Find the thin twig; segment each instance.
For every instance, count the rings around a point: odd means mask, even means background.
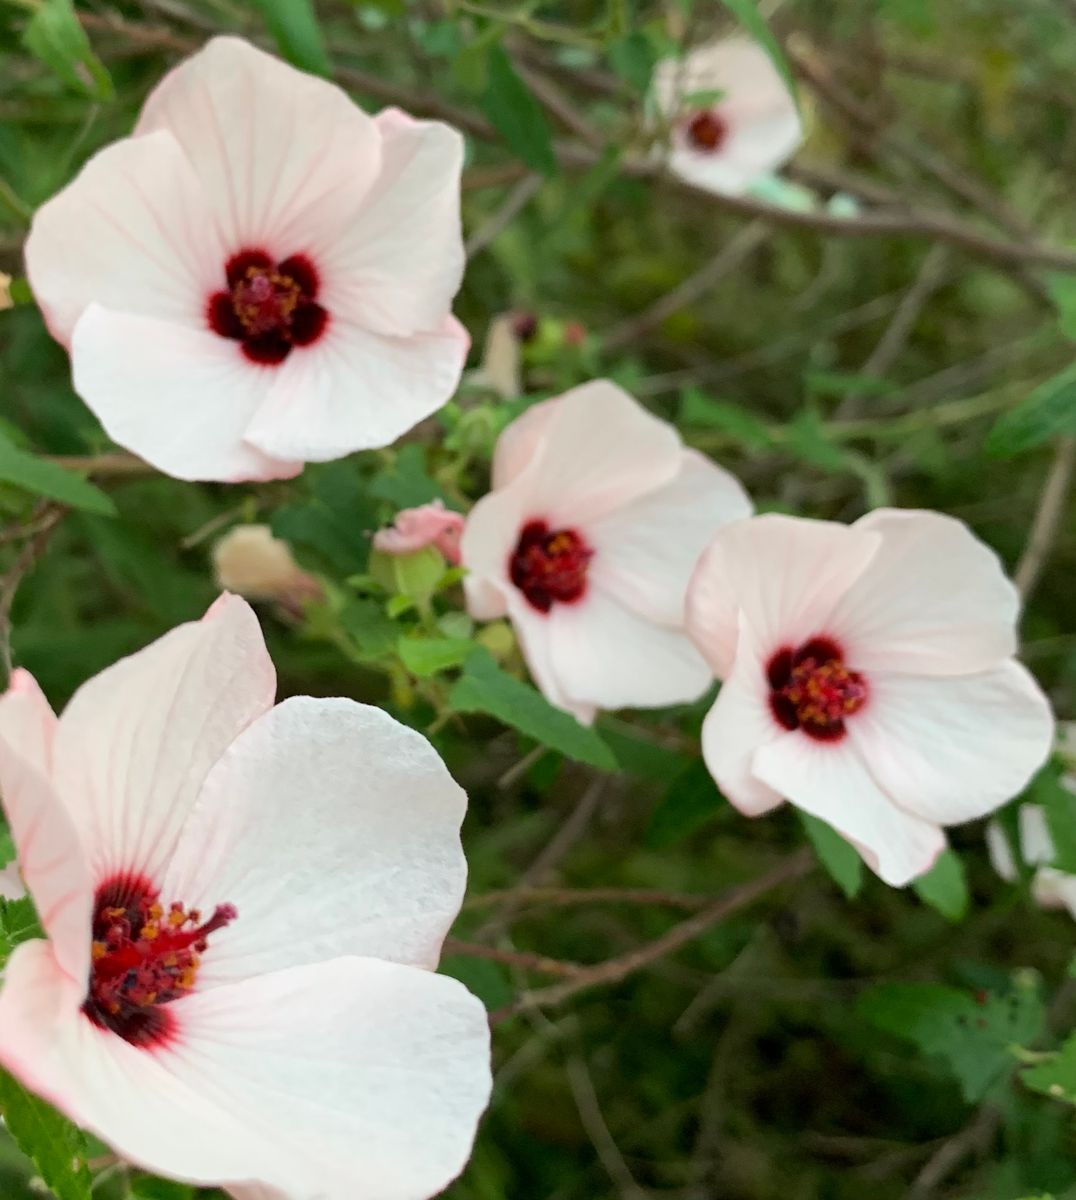
[[[576,977],[587,968],[582,965],[529,952],[510,950],[465,941],[450,937],[445,941],[443,954],[477,958],[547,975],[568,978]]]
[[[465,246],[466,259],[470,261],[485,249],[508,227],[540,189],[545,180],[542,175],[530,172],[517,182],[498,211],[472,234]]]
[[[5,682],[9,681],[13,670],[11,647],[11,627],[10,614],[21,581],[43,552],[54,530],[67,510],[62,506],[48,502],[41,507],[36,519],[36,532],[20,551],[12,565],[0,581],[0,662],[3,666]]]
[[[813,869],[815,860],[811,851],[806,848],[792,855],[779,865],[755,880],[732,889],[709,906],[674,927],[661,937],[628,953],[585,969],[572,979],[525,994],[512,1004],[490,1015],[492,1024],[522,1011],[558,1004],[592,987],[612,985],[681,948],[722,920],[748,906],[782,884],[802,877]]]
[[[566,1075],[583,1127],[595,1149],[599,1160],[623,1200],[643,1200],[648,1194],[635,1180],[606,1122],[588,1069],[582,1057],[575,1055],[567,1060]]]
[[[770,235],[770,228],[763,221],[753,221],[744,227],[706,264],[646,309],[616,326],[602,338],[602,349],[608,354],[633,343],[677,312],[695,303],[740,263]]]
[[[604,903],[667,907],[688,911],[698,911],[713,900],[713,896],[671,892],[655,889],[606,887],[590,888],[519,887],[482,893],[469,898],[463,905],[465,911],[510,903],[517,907],[540,905],[550,907],[568,907],[590,904]]]
[[[971,1155],[983,1153],[993,1138],[1001,1122],[1002,1112],[994,1105],[984,1104],[966,1126],[952,1137],[946,1140],[928,1160],[916,1177],[906,1195],[906,1200],[923,1200],[958,1168],[963,1161]]]
[[[1014,582],[1025,603],[1037,585],[1059,533],[1076,463],[1076,438],[1069,436],[1058,439],[1052,464],[1046,478],[1024,552],[1015,571]]]
[[[140,458],[124,452],[111,452],[88,456],[52,456],[47,459],[57,465],[73,471],[81,471],[93,476],[133,476],[155,474],[157,469]]]

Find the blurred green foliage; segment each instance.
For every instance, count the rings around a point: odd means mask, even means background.
[[[942,213],[974,236],[1075,247],[1076,11],[1064,0],[802,0],[716,5],[690,0],[574,0],[570,3],[371,0],[115,0],[3,0],[0,4],[0,269],[15,277],[13,310],[0,313],[0,515],[9,531],[0,568],[10,573],[53,498],[69,506],[18,588],[11,614],[13,659],[33,671],[58,707],[86,677],[208,606],[217,591],[208,557],[215,539],[236,522],[266,521],[323,583],[323,598],[300,611],[264,603],[261,614],[284,694],[346,695],[383,705],[432,737],[473,800],[465,831],[471,894],[455,936],[572,962],[601,962],[655,939],[684,917],[673,904],[480,898],[519,885],[711,895],[757,876],[809,840],[825,867],[711,928],[675,956],[546,1012],[531,1010],[497,1025],[495,1101],[453,1200],[585,1200],[666,1196],[682,1200],[858,1200],[867,1188],[878,1198],[1076,1196],[1072,1098],[1076,1093],[1071,918],[1034,908],[1026,884],[1004,886],[988,868],[979,827],[959,829],[940,868],[906,893],[884,888],[830,832],[784,811],[751,823],[729,809],[699,764],[698,731],[706,707],[604,716],[589,735],[551,709],[526,681],[506,626],[475,628],[462,613],[458,574],[439,569],[403,579],[370,565],[370,534],[400,508],[437,498],[462,511],[485,490],[495,435],[529,402],[601,373],[618,380],[742,478],[762,508],[847,520],[880,503],[938,508],[965,519],[1014,568],[1026,551],[1045,480],[1076,423],[1073,349],[1076,276],[996,259],[927,235],[852,236],[863,211]],[[102,473],[91,483],[41,456],[94,456],[114,449],[71,390],[66,355],[50,338],[20,276],[26,219],[95,149],[128,132],[144,95],[181,53],[219,30],[242,32],[339,81],[371,109],[389,101],[459,122],[468,136],[464,226],[477,243],[457,309],[480,349],[493,316],[510,311],[534,316],[535,334],[520,347],[524,396],[501,398],[473,374],[453,403],[402,446],[311,469],[285,484],[196,487],[153,476]],[[737,207],[636,167],[646,128],[645,87],[658,57],[748,21],[759,35],[760,10],[792,65],[811,135],[784,183]],[[1064,719],[1076,715],[1073,500],[1064,498],[1024,620],[1024,654]],[[454,953],[444,963],[497,1011],[543,978],[529,971]],[[91,1144],[100,1200],[190,1200],[192,1189],[130,1174]],[[752,246],[688,303],[661,314],[650,308],[729,247],[752,217],[764,222]],[[1035,787],[1070,867],[1076,817],[1058,798],[1056,771]],[[29,1200],[34,1169],[0,1138],[0,1195]],[[788,221],[783,203],[805,214],[850,211],[844,230]],[[3,936],[26,937],[26,914],[5,905]],[[515,191],[531,171],[541,175],[528,198]]]

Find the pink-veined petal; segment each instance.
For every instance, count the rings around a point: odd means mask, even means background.
[[[239,918],[213,936],[199,979],[207,983],[230,982],[295,965],[347,955],[367,955],[427,967],[436,965],[443,939],[459,911],[467,875],[459,834],[467,799],[428,740],[378,709],[349,700],[293,697],[262,716],[240,735],[206,779],[195,813],[185,828],[162,887],[162,896],[211,913],[218,904],[234,904]]]
[[[149,96],[135,131],[137,136],[165,128],[178,140],[210,199],[229,255],[245,249],[261,249],[279,260],[305,253],[317,264],[355,217],[381,166],[381,141],[375,122],[334,85],[301,72],[236,37],[214,37],[204,48],[171,71]]]
[[[223,282],[223,252],[214,217],[195,174],[174,138],[165,131],[145,137],[121,140],[95,154],[72,183],[37,210],[25,249],[28,278],[54,337],[68,346],[78,319],[91,303],[200,330],[206,328],[206,300]]]
[[[756,749],[783,735],[784,731],[774,718],[769,702],[765,665],[751,640],[750,631],[743,627],[740,634],[734,667],[722,685],[715,703],[704,720],[702,731],[702,749],[705,762],[721,791],[738,810],[748,816],[760,816],[783,804],[784,797],[756,776],[752,768]]]
[[[835,615],[850,660],[862,671],[887,670],[938,675],[962,674],[992,667],[1015,652],[1019,597],[1013,584],[1006,578],[997,555],[957,519],[935,512],[879,509],[858,521],[852,529],[882,536],[879,552],[838,606]]]
[[[814,635],[844,636],[842,628],[834,627],[833,614],[842,596],[870,562],[882,542],[879,535],[826,522],[769,514],[730,524],[720,530],[700,560],[688,588],[686,628],[720,679],[732,669],[739,633],[740,610],[763,657],[785,646],[795,648]]]
[[[244,432],[247,444],[274,458],[326,461],[355,451],[389,445],[408,430],[443,406],[456,391],[470,343],[467,333],[455,318],[448,317],[438,330],[399,338],[374,333],[334,316],[325,335],[314,345],[294,349],[277,371],[265,399]]]
[[[928,822],[898,806],[879,787],[848,738],[835,742],[818,742],[798,731],[790,732],[756,750],[753,769],[758,777],[797,807],[825,821],[857,848],[871,868],[888,884],[900,887],[928,871],[946,845],[945,835],[936,823]]]
[[[951,825],[984,816],[1017,795],[1050,753],[1055,725],[1048,701],[1025,668],[1011,659],[994,669],[958,677],[918,676],[876,671],[869,676],[870,695],[867,704],[846,722],[848,736],[883,789],[904,809],[937,825]]]
[[[464,259],[460,214],[460,177],[463,159],[463,139],[457,131],[440,122],[417,121],[394,108],[380,113],[374,120],[382,140],[381,169],[356,218],[323,258],[324,297],[318,296],[329,310],[373,331],[394,336],[406,336],[436,328],[445,320],[463,277]]]
[[[575,604],[556,604],[545,620],[549,621],[553,672],[561,690],[570,701],[608,709],[627,707],[655,707],[690,702],[699,698],[711,683],[711,671],[684,632],[658,625],[638,615],[594,584],[588,584],[584,597]]]
[[[151,883],[159,883],[207,774],[236,736],[272,704],[276,676],[254,613],[244,600],[225,594],[200,621],[179,626],[148,647],[116,663],[78,689],[60,719],[54,743],[54,782],[80,833],[95,886],[117,873],[142,872]]]
[[[136,1048],[80,1014],[80,990],[58,967],[47,942],[20,945],[10,961],[0,999],[0,1062],[26,1084],[132,1162],[156,1173],[198,1184],[252,1183],[295,1200],[354,1200],[356,1194],[384,1200],[418,1200],[444,1187],[464,1165],[490,1088],[487,1018],[481,1004],[454,980],[397,964],[350,958],[275,973],[247,983],[201,991],[171,1005],[176,1031],[168,1042],[150,1049]]]
[[[79,320],[74,333],[72,357],[74,387],[114,440],[168,474],[180,479],[235,481],[293,477],[301,468],[301,463],[269,457],[242,440],[246,427],[263,402],[272,381],[273,368],[255,365],[243,357],[240,344],[211,332],[153,318],[117,312],[92,304]]]
[[[22,669],[13,674],[11,686],[0,700],[0,792],[16,849],[19,868],[64,971],[84,988],[90,962],[90,929],[93,889],[76,830],[48,775],[57,720],[34,679]]]
[[[687,586],[701,554],[722,524],[750,516],[753,506],[737,478],[695,451],[685,451],[680,469],[672,481],[588,525],[585,536],[596,552],[587,576],[629,608],[662,625],[683,627]]]

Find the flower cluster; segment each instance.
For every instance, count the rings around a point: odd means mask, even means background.
[[[462,900],[466,868],[458,834],[467,800],[428,741],[379,710],[344,699],[292,698],[274,706],[275,675],[252,610],[229,589],[299,614],[326,594],[266,526],[241,525],[216,546],[215,569],[225,593],[209,612],[85,683],[58,719],[32,677],[18,670],[0,705],[0,783],[24,881],[47,935],[14,951],[0,997],[0,1063],[134,1164],[248,1200],[419,1200],[443,1188],[463,1167],[490,1090],[488,1019],[477,998],[433,968]],[[831,825],[892,886],[924,874],[946,845],[945,827],[988,815],[1019,793],[1050,751],[1054,723],[1047,699],[1016,657],[1019,598],[996,556],[960,522],[937,513],[880,509],[849,525],[755,512],[744,486],[614,383],[598,379],[528,407],[497,440],[490,489],[466,517],[437,503],[402,512],[373,544],[390,556],[435,549],[462,572],[470,617],[510,620],[532,678],[550,702],[589,724],[601,710],[694,703],[722,684],[702,727],[702,755],[718,787],[740,812],[756,817],[788,801]],[[459,208],[462,137],[452,129],[390,110],[370,118],[337,89],[232,38],[219,38],[171,73],[149,97],[133,135],[104,149],[36,215],[26,250],[29,278],[53,335],[70,350],[74,386],[116,442],[182,480],[286,479],[310,463],[389,444],[449,400],[460,378],[470,339],[450,310],[464,270]],[[803,137],[799,114],[769,59],[754,45],[734,40],[658,68],[653,87],[671,169],[702,188],[737,193],[786,160]],[[1045,862],[1041,821],[1025,807],[1025,856]],[[515,357],[483,378],[505,396],[519,389]],[[1039,875],[1071,907],[1071,881]]]

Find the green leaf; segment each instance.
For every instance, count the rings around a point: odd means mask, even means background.
[[[848,395],[878,396],[891,394],[897,390],[897,386],[891,381],[879,376],[862,373],[810,370],[805,373],[804,382],[809,391],[816,396],[844,397]]]
[[[193,1186],[153,1177],[144,1177],[133,1182],[131,1186],[130,1200],[195,1200],[196,1190]]]
[[[28,940],[44,936],[32,899],[27,896],[16,899],[0,899],[0,966],[4,965],[17,945]]]
[[[697,389],[686,389],[682,395],[680,418],[684,425],[721,430],[743,445],[761,448],[770,448],[774,443],[774,439],[768,426],[748,410],[740,406],[713,399]]]
[[[1012,457],[1041,444],[1058,435],[1076,434],[1076,363],[1069,366],[1034,389],[1026,399],[997,419],[986,440],[985,447],[988,454],[1000,458]]]
[[[23,1153],[32,1160],[41,1178],[57,1200],[91,1200],[91,1177],[86,1162],[86,1145],[84,1136],[78,1129],[43,1101],[25,1090],[20,1083],[5,1071],[0,1070],[0,1106],[7,1129]]]
[[[508,1006],[516,996],[505,968],[495,962],[464,955],[448,955],[441,962],[437,972],[459,980],[483,1002],[489,1012]]]
[[[89,40],[78,19],[72,0],[42,0],[23,32],[23,41],[28,50],[52,70],[66,86],[100,101],[112,100],[114,91],[109,73],[93,52]]]
[[[817,818],[801,810],[797,810],[807,836],[824,868],[848,898],[854,898],[860,890],[863,882],[863,863],[858,851],[829,825]]]
[[[626,82],[640,95],[645,95],[650,85],[651,78],[657,59],[656,49],[650,38],[643,32],[636,30],[614,40],[608,45],[607,50],[610,65],[615,73]]]
[[[419,506],[435,500],[448,501],[445,493],[427,473],[424,448],[417,444],[410,444],[402,447],[396,454],[392,465],[371,482],[369,489],[371,495],[388,501],[398,508],[403,509]]]
[[[793,98],[798,105],[798,95],[795,77],[780,45],[762,16],[755,0],[720,0],[724,5],[747,31],[760,45],[770,58]]]
[[[848,470],[847,451],[833,442],[819,414],[813,408],[803,408],[786,427],[788,449],[804,461],[827,472],[842,472]]]
[[[487,117],[512,151],[532,169],[546,175],[556,174],[557,166],[550,130],[543,110],[516,71],[503,47],[497,44],[488,49],[486,87],[482,99],[482,107]]]
[[[384,656],[395,648],[399,629],[386,613],[382,604],[375,600],[355,597],[346,604],[339,617],[340,624],[348,635],[357,643],[363,658],[374,659]]]
[[[462,664],[476,647],[470,639],[448,638],[419,638],[403,636],[398,640],[398,654],[405,667],[412,673],[421,677],[427,677]]]
[[[702,760],[695,760],[687,765],[674,779],[654,810],[644,835],[644,844],[650,849],[663,849],[677,843],[712,821],[725,806],[725,800]]]
[[[1051,274],[1046,281],[1050,296],[1058,312],[1058,322],[1061,332],[1070,339],[1076,340],[1076,278],[1067,274]]]
[[[0,481],[12,484],[34,494],[43,496],[82,511],[108,516],[116,516],[117,509],[108,495],[81,477],[55,464],[19,449],[8,439],[0,435]]]
[[[1025,1069],[1021,1074],[1022,1082],[1031,1089],[1064,1101],[1072,1105],[1076,1105],[1076,1034],[1071,1034],[1057,1053],[1049,1061]]]
[[[617,768],[616,761],[611,751],[594,730],[582,725],[571,715],[553,706],[531,686],[516,679],[502,670],[486,649],[478,648],[467,658],[463,674],[450,690],[448,704],[453,711],[464,713],[486,713],[567,757],[610,772]]]
[[[315,568],[328,569],[345,577],[365,571],[370,547],[369,534],[377,525],[376,512],[353,462],[344,460],[318,468],[308,468],[303,477],[312,490],[310,498],[280,508],[272,515],[271,526],[274,534],[296,547]]]
[[[859,1005],[860,1014],[875,1027],[915,1044],[923,1053],[937,1059],[959,1084],[968,1103],[980,1101],[1000,1079],[1007,1077],[1016,1065],[1016,1049],[1033,1043],[1043,1032],[1045,1013],[1035,979],[1027,972],[1015,975],[1012,988],[1004,992],[978,992],[973,994],[939,984],[887,984],[864,994]]]
[[[331,67],[312,0],[254,0],[254,5],[260,12],[270,34],[285,58],[299,68],[323,76],[331,75]]]
[[[930,871],[914,881],[913,886],[921,900],[935,909],[949,921],[958,922],[967,914],[970,898],[963,861],[950,849],[946,849],[939,857]]]

